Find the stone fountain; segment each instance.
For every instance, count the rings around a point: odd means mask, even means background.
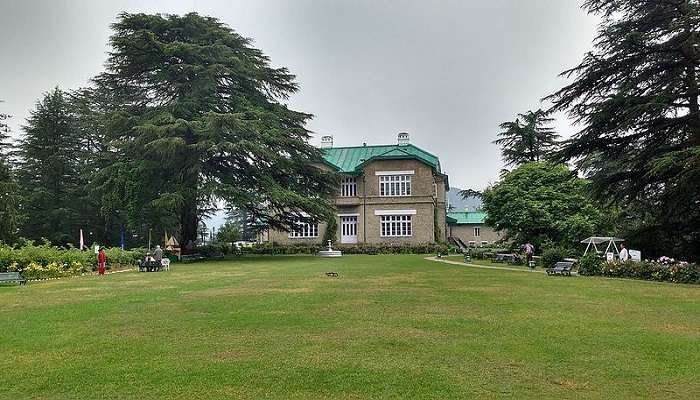
[[[342,252],[338,250],[333,250],[331,245],[331,241],[329,240],[327,241],[328,245],[328,246],[327,250],[322,250],[318,252],[318,256],[323,257],[340,257],[342,256]]]

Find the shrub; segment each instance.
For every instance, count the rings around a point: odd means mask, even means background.
[[[197,246],[196,252],[207,258],[211,258],[222,257],[230,252],[229,246],[223,243],[213,243],[207,245]]]
[[[479,259],[491,259],[495,254],[502,253],[510,253],[509,249],[500,247],[477,247],[469,249],[469,253],[472,258]]]
[[[598,259],[598,265],[588,255],[580,260],[579,274],[584,275],[594,275],[612,277],[636,279],[671,282],[676,283],[700,284],[700,266],[697,264],[681,263],[673,264],[665,264],[653,261],[633,262],[605,262]]]
[[[603,261],[596,253],[590,253],[580,258],[579,263],[578,273],[581,275],[593,276],[594,275],[601,275],[602,272],[601,269]]]
[[[449,254],[450,250],[449,246],[445,244],[429,244],[399,245],[338,245],[333,248],[340,250],[345,254]],[[247,254],[262,254],[266,255],[289,254],[315,254],[326,247],[319,244],[307,243],[288,245],[281,245],[273,243],[266,243],[264,244],[259,244],[249,248],[243,248],[242,251]]]
[[[53,278],[80,274],[96,269],[97,261],[93,251],[81,251],[72,247],[64,248],[53,246],[45,242],[39,246],[28,240],[20,247],[13,247],[0,245],[0,272],[7,271],[19,271],[28,279],[34,279]],[[133,266],[145,253],[141,250],[124,251],[118,248],[106,248],[106,252],[108,259],[108,267],[119,266]]]
[[[562,261],[567,257],[567,251],[563,249],[559,248],[552,248],[545,250],[541,258],[542,262],[544,268],[550,268],[554,266],[557,262]]]

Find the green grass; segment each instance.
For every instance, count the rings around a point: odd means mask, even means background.
[[[532,273],[480,269],[430,262],[419,256],[397,255],[393,256],[347,256],[336,260],[307,257],[252,257],[228,261],[173,266],[171,272],[146,274],[126,273],[33,283],[25,287],[0,287],[0,399],[190,399],[229,398],[312,399],[527,398],[695,398],[700,391],[697,368],[700,363],[700,287],[585,277],[557,278]],[[340,278],[326,278],[326,271],[339,271]]]

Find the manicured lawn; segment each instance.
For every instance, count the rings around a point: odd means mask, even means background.
[[[533,273],[477,269],[428,261],[419,256],[399,255],[395,256],[350,256],[335,260],[306,257],[263,257],[173,266],[171,272],[146,274],[126,273],[30,284],[26,287],[0,287],[0,398],[93,399],[157,399],[266,398],[278,399],[455,398],[696,398],[700,390],[700,287],[585,277],[555,278]],[[326,271],[339,271],[340,278],[326,278]]]

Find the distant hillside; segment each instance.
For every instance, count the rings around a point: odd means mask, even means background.
[[[449,203],[451,207],[451,211],[465,211],[466,207],[470,212],[481,207],[481,199],[474,197],[463,199],[458,193],[463,189],[457,188],[450,188],[448,195]]]

